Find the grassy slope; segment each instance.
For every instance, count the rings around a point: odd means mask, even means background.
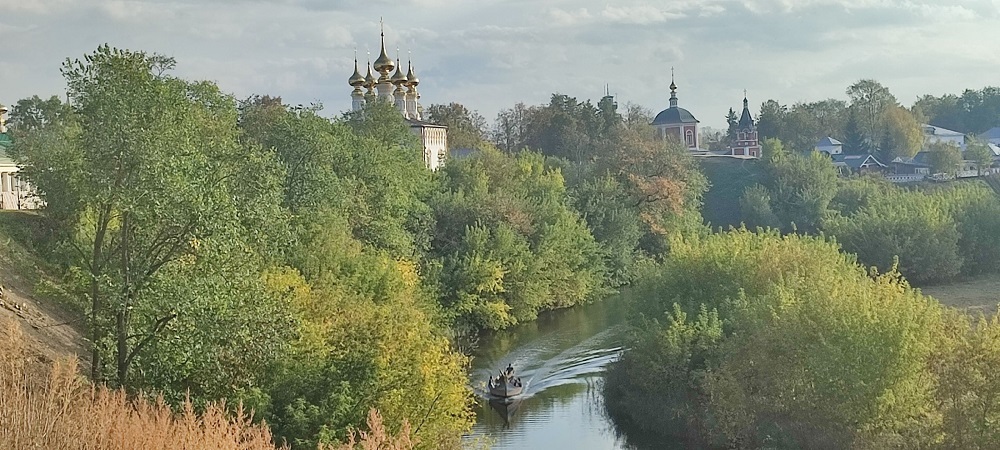
[[[16,321],[26,333],[28,350],[38,360],[51,361],[63,356],[75,356],[81,361],[81,369],[87,370],[89,366],[86,350],[87,344],[83,337],[83,317],[80,309],[71,304],[71,296],[62,289],[58,279],[49,274],[56,272],[38,256],[38,251],[33,246],[33,242],[41,242],[45,239],[41,217],[31,213],[12,211],[0,211],[0,283],[4,288],[4,298],[0,304],[0,317]]]
[[[711,186],[704,196],[704,204],[702,212],[705,222],[709,224],[715,229],[719,227],[726,229],[730,226],[739,226],[742,221],[740,210],[739,200],[745,188],[758,182],[762,176],[759,161],[719,157],[699,158],[703,172],[710,182]]]

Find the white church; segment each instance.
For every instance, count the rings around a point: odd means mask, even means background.
[[[411,131],[419,137],[422,143],[424,164],[431,170],[436,170],[443,164],[448,152],[447,137],[447,130],[445,126],[433,124],[423,120],[423,109],[417,89],[419,82],[413,68],[412,61],[408,62],[408,69],[405,74],[399,60],[394,61],[386,54],[384,30],[381,34],[381,49],[380,54],[373,64],[367,64],[367,76],[362,76],[358,69],[358,63],[355,57],[355,71],[348,81],[353,90],[351,94],[353,111],[361,110],[368,102],[385,101],[393,104],[409,124]],[[373,70],[378,74],[377,79],[373,74]]]

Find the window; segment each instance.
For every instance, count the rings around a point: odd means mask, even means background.
[[[693,147],[695,146],[694,135],[692,130],[688,129],[686,132],[685,141],[688,147]]]

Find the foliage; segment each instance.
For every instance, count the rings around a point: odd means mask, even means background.
[[[436,224],[432,249],[441,262],[441,281],[444,306],[463,325],[496,329],[533,319],[539,311],[570,306],[591,299],[600,292],[604,271],[599,248],[583,220],[568,204],[563,177],[559,171],[545,168],[543,156],[531,151],[509,156],[492,149],[485,149],[473,157],[451,162],[441,170],[441,191],[432,198]]]
[[[361,427],[370,408],[378,409],[392,433],[404,431],[407,423],[418,425],[412,432],[424,448],[453,448],[472,423],[464,371],[466,359],[452,350],[446,338],[435,327],[433,302],[421,285],[414,263],[389,257],[385,252],[364,248],[351,234],[345,220],[334,215],[317,216],[307,229],[295,268],[277,268],[265,276],[268,293],[282,296],[291,305],[300,324],[297,338],[286,356],[269,370],[271,382],[261,405],[277,436],[288,439],[295,448],[315,448],[317,442],[332,443],[346,439],[350,428]]]
[[[62,101],[57,95],[43,100],[38,95],[20,100],[10,108],[9,120],[7,124],[15,134],[32,130],[37,130],[50,125],[55,125],[65,122],[72,113],[70,106]]]
[[[976,134],[984,132],[993,127],[1000,126],[1000,87],[990,86],[978,90],[972,89],[966,89],[961,95],[947,94],[937,97],[930,95],[925,95],[919,98],[914,107],[927,117],[927,123],[969,134]]]
[[[793,235],[782,237],[775,232],[759,234],[738,230],[699,238],[674,241],[669,259],[640,284],[630,350],[610,368],[605,387],[608,409],[616,419],[660,435],[681,437],[701,447],[849,447],[870,436],[896,436],[908,432],[913,418],[924,417],[933,403],[926,366],[942,323],[939,308],[892,273],[872,278],[830,241]]]
[[[862,134],[871,142],[876,142],[885,123],[886,112],[897,106],[897,101],[887,88],[874,79],[862,79],[848,87],[846,91],[851,101],[851,108],[856,112]]]
[[[985,174],[988,168],[992,167],[994,155],[991,149],[984,143],[976,140],[972,140],[966,144],[967,146],[964,157],[966,159],[974,162],[979,176],[981,176]]]
[[[437,123],[448,127],[448,149],[478,149],[486,142],[487,126],[486,119],[477,112],[469,110],[461,104],[455,102],[445,105],[439,103],[428,107],[426,113],[431,122]]]
[[[928,161],[931,167],[932,173],[942,173],[954,176],[962,163],[962,157],[960,149],[955,145],[944,143],[935,143],[930,145],[928,156]]]
[[[958,251],[959,234],[954,221],[926,195],[918,192],[907,193],[897,192],[880,196],[877,202],[862,207],[849,217],[842,216],[833,218],[826,223],[825,230],[836,237],[846,251],[857,254],[862,263],[877,267],[883,272],[893,269],[898,264],[898,270],[915,283],[924,283],[946,280],[955,276],[962,266],[962,259]]]
[[[764,193],[768,197],[771,211],[784,231],[799,230],[806,232],[814,232],[818,230],[836,191],[837,181],[836,173],[828,158],[816,151],[805,155],[785,151],[781,142],[774,139],[769,139],[764,142],[765,163],[764,167],[765,175],[761,182],[764,190],[759,189],[747,198],[747,207],[756,209],[744,211],[744,215],[754,214],[753,220],[773,221],[762,202]]]
[[[163,73],[174,65],[170,59],[102,46],[82,60],[66,60],[63,69],[73,101],[73,120],[49,125],[19,141],[17,153],[29,179],[44,193],[64,242],[76,251],[71,264],[85,270],[94,348],[94,379],[108,377],[117,386],[139,387],[130,371],[138,358],[170,357],[149,352],[149,346],[174,327],[195,326],[196,317],[186,314],[188,296],[159,302],[164,286],[195,281],[179,268],[210,259],[221,269],[244,266],[246,271],[261,263],[253,252],[224,252],[245,247],[249,238],[260,237],[257,220],[274,201],[271,181],[278,168],[267,156],[238,146],[235,124],[235,102],[211,83],[185,81]],[[216,351],[225,351],[239,333],[250,333],[245,337],[258,338],[251,320],[241,322],[243,326],[221,329],[225,338],[212,341]],[[112,370],[105,370],[105,361],[115,361]],[[43,146],[47,143],[57,144],[53,150]],[[243,228],[251,223],[255,230]]]
[[[884,125],[883,136],[892,144],[880,146],[879,158],[883,161],[890,162],[898,157],[911,157],[919,151],[923,144],[923,136],[920,126],[910,112],[898,106],[891,106],[884,111]]]

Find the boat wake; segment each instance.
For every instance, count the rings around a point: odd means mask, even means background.
[[[586,384],[589,377],[595,374],[603,372],[608,365],[620,356],[622,348],[616,340],[617,330],[612,328],[597,334],[584,341],[565,349],[566,339],[556,333],[536,340],[529,347],[523,347],[508,355],[504,359],[495,361],[475,361],[480,368],[471,374],[474,392],[481,397],[490,398],[489,391],[485,381],[491,376],[497,375],[500,369],[510,364],[516,369],[516,376],[521,378],[524,388],[520,398],[530,397],[549,389],[570,384]]]

